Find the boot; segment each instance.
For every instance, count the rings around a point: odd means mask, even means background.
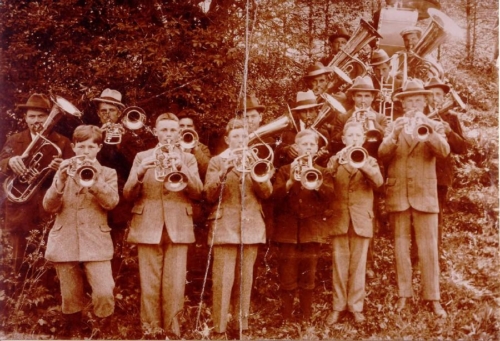
[[[65,320],[64,325],[62,332],[62,336],[66,338],[75,337],[81,336],[80,335],[82,331],[82,311],[70,314],[63,314],[64,320]]]
[[[303,316],[304,321],[309,321],[312,315],[312,308],[313,290],[309,290],[301,289],[299,294],[300,300],[300,304]]]
[[[290,320],[292,317],[293,310],[294,296],[294,291],[288,290],[283,290],[280,292],[281,302],[282,300],[282,305],[281,309],[283,320]]]

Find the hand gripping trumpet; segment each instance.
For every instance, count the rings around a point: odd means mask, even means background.
[[[352,167],[358,169],[364,166],[369,156],[368,152],[364,148],[360,147],[346,147],[340,153],[339,164],[348,164]]]
[[[416,112],[414,116],[410,117],[406,117],[406,123],[404,127],[406,133],[412,136],[421,142],[426,141],[429,137],[433,130],[432,126],[428,125],[424,117],[426,116],[421,112]]]
[[[294,178],[296,181],[300,181],[303,187],[308,190],[317,190],[321,185],[323,181],[323,176],[321,172],[313,167],[314,158],[312,154],[308,153],[303,155],[296,158],[295,160],[297,164],[294,169]]]
[[[158,146],[154,151],[154,155],[156,156],[155,169],[154,168],[155,175],[155,179],[160,182],[163,182],[166,189],[173,192],[177,192],[183,190],[187,185],[188,180],[186,174],[179,171],[180,166],[174,161],[179,158],[179,154],[175,150],[176,145],[170,141],[167,141],[167,144]]]
[[[54,104],[46,121],[45,121],[41,130],[33,139],[28,147],[21,156],[27,170],[24,174],[9,176],[4,183],[4,189],[9,200],[16,203],[23,203],[28,201],[33,196],[44,181],[50,174],[53,170],[49,167],[53,159],[61,157],[62,153],[59,147],[47,138],[50,134],[52,129],[59,120],[65,114],[75,117],[80,118],[82,114],[75,106],[65,99],[59,96],[55,96],[50,98]]]
[[[122,136],[125,131],[124,127],[132,131],[140,129],[145,126],[146,118],[145,111],[141,108],[136,106],[132,106],[126,108],[123,112],[123,118],[121,123],[108,123],[106,127],[102,126],[105,131],[104,143],[113,145],[120,144],[122,140]]]
[[[260,143],[262,144],[257,144],[247,147],[231,150],[229,157],[235,170],[241,173],[249,173],[252,179],[257,182],[265,182],[271,179],[274,173],[275,169],[273,165],[273,158],[274,156],[272,148],[266,143]],[[260,156],[265,153],[265,156]]]
[[[87,160],[85,156],[81,155],[82,156],[76,156],[70,159],[70,163],[67,169],[67,174],[71,177],[83,187],[90,187],[94,184],[96,179],[97,171],[95,167],[93,167],[93,162]]]
[[[375,143],[381,142],[382,138],[382,134],[375,127],[374,120],[366,118],[366,113],[369,109],[360,109],[353,114],[355,119],[357,123],[362,123],[365,133],[366,138],[366,142],[370,142]]]

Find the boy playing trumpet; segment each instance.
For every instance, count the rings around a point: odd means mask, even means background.
[[[352,121],[345,124],[342,140],[346,147],[330,159],[328,168],[334,179],[335,195],[331,205],[333,212],[330,233],[333,237],[333,262],[333,310],[327,318],[327,324],[338,323],[341,312],[347,310],[352,313],[356,323],[364,322],[365,318],[362,313],[365,294],[365,279],[367,255],[369,243],[373,235],[373,190],[383,185],[383,179],[377,161],[361,148],[365,140],[364,128],[361,123]],[[357,160],[353,157],[354,153],[361,153],[365,157],[361,160]]]

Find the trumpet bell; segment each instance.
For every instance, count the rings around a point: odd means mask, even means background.
[[[305,170],[304,170],[301,175],[301,180],[300,180],[303,187],[308,190],[314,190],[318,189],[321,185],[323,181],[323,177],[320,171],[314,168],[309,168]]]
[[[198,143],[199,138],[198,135],[195,130],[191,129],[183,129],[180,144],[181,148],[186,149],[191,149],[195,147]]]
[[[82,113],[70,102],[64,98],[60,96],[56,95],[52,99],[55,105],[65,113],[76,117],[79,118],[82,116]]]
[[[90,166],[82,166],[82,167],[78,169],[76,176],[77,182],[83,187],[91,187],[95,182],[96,174],[96,170],[94,167]]]
[[[181,191],[186,188],[188,180],[186,175],[184,173],[176,171],[172,171],[166,175],[164,181],[164,185],[167,190],[172,192],[176,192]]]
[[[365,163],[368,157],[368,154],[365,149],[361,148],[353,148],[349,153],[348,160],[349,158],[349,164],[354,168],[362,168]]]
[[[136,130],[141,129],[145,124],[146,118],[145,111],[141,108],[136,106],[132,106],[127,108],[123,111],[124,118],[122,122],[125,127],[130,130]]]
[[[420,124],[416,126],[415,130],[415,134],[414,134],[419,141],[426,141],[429,137],[429,136],[432,132],[432,127],[426,124]]]
[[[253,180],[260,183],[270,180],[274,173],[275,169],[272,163],[272,162],[265,160],[260,160],[255,162],[252,166],[252,170],[250,174]]]

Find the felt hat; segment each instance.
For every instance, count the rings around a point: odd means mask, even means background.
[[[119,91],[107,88],[107,89],[103,90],[103,91],[99,97],[92,99],[92,101],[101,102],[115,105],[124,110],[125,106],[121,101],[122,100],[122,96]]]
[[[394,99],[398,99],[409,96],[418,95],[427,95],[432,94],[432,91],[428,90],[425,89],[423,83],[420,79],[412,78],[408,78],[406,82],[403,84],[401,92],[399,92],[393,96]]]
[[[375,66],[384,63],[388,62],[390,59],[390,58],[386,51],[382,49],[378,49],[374,51],[373,51],[370,62],[370,65]]]
[[[375,90],[372,79],[368,76],[363,77],[359,76],[354,80],[354,81],[353,85],[345,92],[350,93],[357,91],[380,92],[376,88]]]
[[[450,86],[442,82],[436,77],[432,77],[429,81],[424,87],[427,90],[438,87],[439,88],[443,89],[444,93],[447,94],[450,90]]]
[[[300,92],[300,90],[297,94],[296,102],[296,106],[290,110],[295,111],[302,110],[317,107],[323,105],[317,103],[316,97],[313,92],[314,91],[310,90],[306,92]]]
[[[346,29],[342,26],[337,26],[333,32],[329,37],[329,42],[332,43],[333,43],[334,40],[340,37],[342,37],[348,40],[350,39],[350,35]]]
[[[308,78],[317,76],[322,74],[329,73],[333,72],[334,70],[333,69],[329,67],[325,67],[321,62],[315,62],[315,63],[309,66],[306,71],[307,72],[304,78]]]
[[[48,97],[44,94],[40,94],[36,93],[30,96],[25,104],[17,104],[16,107],[22,109],[33,109],[46,111],[50,111],[51,107],[50,101]]]
[[[415,33],[420,38],[422,34],[422,29],[418,27],[414,26],[413,26],[403,29],[400,33],[400,35],[403,37],[408,34]]]
[[[247,93],[246,100],[246,107],[245,107],[242,99],[240,106],[240,110],[243,110],[244,107],[246,108],[246,111],[248,111],[254,109],[260,112],[262,112],[266,107],[260,104],[258,100],[254,94],[250,94],[249,96]]]

